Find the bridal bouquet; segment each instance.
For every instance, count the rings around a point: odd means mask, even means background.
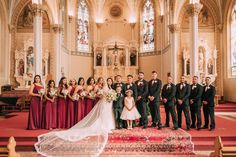
[[[64,96],[65,99],[66,97],[69,92],[67,89],[63,89],[62,92]]]
[[[111,102],[117,100],[117,92],[116,94],[115,90],[109,90],[105,95],[106,101],[110,103]]]
[[[57,90],[50,90],[49,94],[51,98],[52,97],[56,97],[57,95]]]
[[[78,101],[79,97],[79,95],[78,94],[74,94],[72,97],[73,100]]]
[[[45,94],[45,90],[43,88],[39,90],[38,93],[41,97],[42,96]]]

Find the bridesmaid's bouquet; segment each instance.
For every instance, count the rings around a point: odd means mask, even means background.
[[[96,93],[93,91],[92,91],[88,93],[88,96],[92,97],[91,98],[91,99],[95,99],[96,97]]]
[[[74,94],[72,97],[72,98],[74,101],[78,101],[79,99],[79,95],[78,94]]]
[[[49,94],[51,98],[52,97],[56,97],[57,95],[57,90],[50,90]]]
[[[63,89],[62,92],[64,96],[65,99],[66,97],[69,92],[67,89]]]
[[[83,100],[84,98],[85,97],[89,94],[85,91],[82,91],[80,94],[80,96]]]
[[[42,96],[45,94],[45,90],[43,88],[39,90],[38,93],[41,97]]]
[[[109,90],[105,95],[106,101],[110,103],[111,102],[117,100],[117,92],[116,94],[115,90]]]

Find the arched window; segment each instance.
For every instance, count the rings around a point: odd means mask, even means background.
[[[232,75],[236,76],[236,4],[235,4],[232,11],[231,16],[231,22],[230,37],[231,53],[231,63],[232,71]]]
[[[143,7],[142,20],[141,37],[142,52],[146,52],[153,51],[154,49],[155,34],[154,25],[155,18],[154,13],[154,9],[153,4],[151,0],[146,0],[144,5]]]
[[[78,6],[77,23],[77,50],[81,52],[89,52],[89,20],[89,14],[88,7],[85,0],[79,0]]]

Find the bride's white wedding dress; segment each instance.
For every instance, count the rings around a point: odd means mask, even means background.
[[[115,123],[112,106],[112,102],[107,102],[105,98],[101,98],[87,116],[71,128],[67,130],[63,131],[53,131],[46,134],[41,135],[38,137],[38,141],[35,145],[35,148],[38,153],[44,156],[53,156],[57,157],[62,156],[98,156],[103,150],[107,142],[108,138],[108,133],[113,129],[115,129]],[[105,91],[110,90],[105,86],[103,89]]]

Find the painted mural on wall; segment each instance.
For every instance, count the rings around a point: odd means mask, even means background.
[[[78,4],[78,8],[77,25],[77,50],[83,52],[88,52],[89,50],[89,37],[88,39],[89,33],[89,14],[88,7],[85,0],[80,0]]]
[[[27,4],[21,12],[18,18],[17,27],[17,32],[32,32],[33,30],[33,21],[34,17],[33,10],[33,6],[31,2]],[[44,31],[47,30],[49,31],[50,29],[50,24],[48,16],[46,12],[43,12],[43,27]],[[32,31],[29,31],[30,30]]]
[[[154,11],[153,2],[152,4],[151,0],[146,0],[143,10],[142,20],[143,26],[142,30],[141,28],[142,40],[142,48],[143,52],[153,51],[154,49],[154,40],[155,42],[154,36],[155,32],[154,31],[154,24],[155,20],[154,15]]]

